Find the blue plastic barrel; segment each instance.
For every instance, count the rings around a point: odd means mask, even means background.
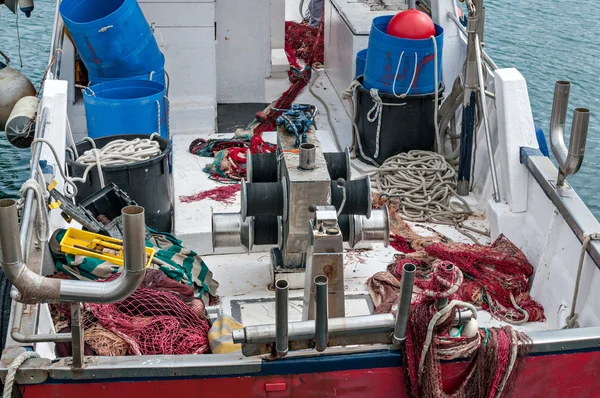
[[[167,119],[168,115],[167,102],[165,98],[165,86],[157,82],[142,80],[115,80],[94,85],[84,90],[84,99],[88,136],[94,138],[124,134],[151,134],[159,131],[159,116],[160,118],[160,135],[168,140]]]
[[[356,67],[355,78],[364,74],[368,49],[363,49],[357,53],[356,60]]]
[[[393,15],[374,17],[370,34],[364,82],[364,89],[375,88],[382,92],[389,94],[393,93],[394,78],[396,79],[395,88],[396,95],[406,94],[413,95],[429,94],[435,92],[434,64],[434,47],[432,39],[415,40],[398,38],[385,33],[388,25]],[[443,28],[435,24],[438,55],[438,82],[441,81],[441,74],[443,43]],[[414,80],[411,84],[414,74]]]
[[[109,81],[124,79],[145,80],[149,80],[157,82],[162,84],[166,86],[165,72],[163,68],[161,70],[154,72],[147,73],[142,75],[124,78],[102,78],[88,73],[88,79],[91,85],[97,84]]]
[[[66,27],[90,75],[101,78],[120,78],[137,76],[164,69],[164,59],[148,23],[145,18],[136,0],[63,0],[60,5],[59,10]]]

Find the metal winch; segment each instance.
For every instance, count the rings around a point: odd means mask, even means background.
[[[241,213],[214,213],[212,217],[213,235],[213,248],[218,249],[242,245],[249,253],[255,245],[272,245],[273,283],[283,279],[289,283],[290,289],[313,286],[312,280],[319,275],[325,275],[329,281],[329,317],[344,317],[344,307],[343,246],[346,241],[351,248],[362,244],[383,243],[387,246],[389,239],[389,222],[387,208],[373,210],[369,176],[351,181],[350,151],[324,154],[313,127],[307,131],[306,142],[296,146],[296,136],[281,128],[277,132],[278,149],[276,153],[248,155],[247,180],[241,183]],[[314,307],[308,304],[305,308],[304,319],[314,319]],[[314,303],[309,297],[315,293],[313,288],[305,289],[305,301]]]

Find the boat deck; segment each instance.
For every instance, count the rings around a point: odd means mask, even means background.
[[[194,138],[229,138],[233,133],[221,131],[213,134],[195,136],[187,135],[176,135],[173,139],[174,152],[173,161],[173,173],[175,206],[174,233],[187,246],[203,255],[203,259],[212,271],[214,277],[220,284],[218,291],[221,311],[232,316],[246,326],[275,323],[275,309],[273,285],[275,277],[269,247],[255,247],[252,253],[246,255],[242,248],[223,254],[213,254],[212,241],[211,211],[237,213],[240,209],[238,192],[233,205],[206,199],[198,202],[184,203],[178,198],[203,192],[221,185],[209,179],[207,174],[202,171],[205,165],[212,163],[213,158],[198,157],[189,152],[189,145]],[[381,244],[376,244],[370,249],[353,250],[346,247],[344,259],[344,272],[346,299],[346,317],[372,314],[373,307],[365,281],[378,272],[385,271],[398,252],[390,246],[386,248]],[[339,151],[327,120],[327,110],[342,147],[350,145],[351,125],[348,113],[334,89],[325,72],[320,72],[311,89],[327,103],[327,109],[306,89],[295,102],[316,104],[320,111],[316,119],[318,129],[317,134],[324,151]],[[472,243],[470,239],[451,226],[431,223],[409,223],[415,232],[423,236],[432,236],[434,232],[444,236],[455,242]],[[301,321],[303,288],[291,282],[289,297],[289,321]],[[489,231],[489,224],[482,212],[477,212],[464,223],[480,230]],[[373,168],[355,159],[352,164],[352,179],[359,178],[366,173],[373,172]],[[491,327],[506,324],[492,318],[488,312],[479,310],[478,319],[481,326]],[[531,322],[516,328],[525,331],[549,330],[545,322],[535,323]],[[472,194],[465,199],[473,209],[480,209],[478,198]],[[270,82],[282,92],[287,88],[287,80]],[[490,242],[490,237],[474,234],[482,245]],[[275,133],[264,133],[264,140],[275,143]],[[305,280],[302,273],[297,280]],[[274,93],[273,100],[279,95]]]

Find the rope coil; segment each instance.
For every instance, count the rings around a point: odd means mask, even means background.
[[[442,155],[428,151],[414,150],[407,153],[402,153],[391,157],[385,161],[375,174],[375,185],[381,196],[385,196],[398,199],[402,218],[407,221],[418,222],[431,222],[450,225],[464,221],[472,211],[467,202],[455,193],[456,181],[456,172],[446,161]],[[451,202],[452,195],[457,198],[458,202]]]
[[[89,171],[97,166],[100,182],[103,189],[105,184],[102,167],[128,164],[140,162],[151,159],[159,155],[161,151],[159,142],[153,139],[159,134],[155,133],[148,139],[142,139],[138,138],[131,140],[120,139],[111,142],[101,149],[96,148],[94,141],[86,136],[87,140],[91,142],[92,148],[84,153],[76,159],[76,163],[82,164],[87,166],[82,177],[74,178],[71,180],[79,182],[85,182]]]

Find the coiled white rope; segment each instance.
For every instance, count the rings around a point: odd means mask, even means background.
[[[375,174],[375,185],[380,194],[398,199],[402,218],[408,221],[419,222],[432,222],[440,224],[454,225],[458,222],[464,221],[472,211],[467,202],[455,193],[456,181],[456,172],[446,161],[442,155],[433,152],[418,150],[414,150],[393,156],[386,160]],[[449,199],[453,196],[458,197],[458,202],[453,202]]]
[[[138,138],[131,140],[120,139],[111,142],[101,149],[96,148],[94,141],[89,139],[93,148],[85,152],[76,159],[76,163],[82,164],[87,166],[82,177],[74,178],[71,180],[79,182],[85,182],[87,178],[89,171],[97,167],[99,177],[102,189],[105,185],[105,180],[102,172],[102,168],[108,166],[122,165],[140,162],[154,158],[160,155],[161,151],[159,142],[152,139],[159,134],[155,133],[148,139],[142,139]]]
[[[29,359],[34,358],[38,358],[41,356],[39,354],[33,351],[25,351],[15,358],[11,364],[8,367],[2,396],[8,398],[12,397],[12,392],[14,384],[16,373],[18,369],[23,363]]]

